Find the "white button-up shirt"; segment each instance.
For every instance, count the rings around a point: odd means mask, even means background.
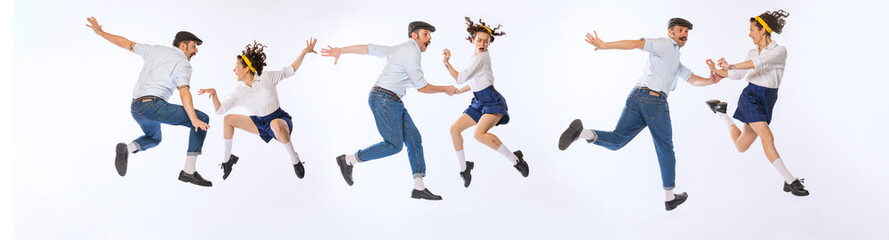
[[[368,44],[368,55],[380,57],[386,59],[386,63],[382,72],[375,83],[376,85],[396,93],[399,97],[403,97],[406,93],[406,89],[411,87],[418,88],[424,88],[427,84],[421,68],[421,52],[417,43],[413,39],[404,43],[389,47],[380,45]]]
[[[487,50],[472,57],[472,62],[465,70],[459,73],[456,81],[458,85],[467,82],[473,92],[477,92],[493,85],[494,81],[493,72],[492,72],[490,56]]]
[[[643,74],[637,83],[635,87],[646,87],[656,91],[661,91],[668,94],[670,91],[674,90],[677,84],[677,78],[687,82],[693,72],[680,63],[680,53],[678,44],[671,38],[661,37],[663,38],[648,38],[644,39],[644,44],[643,51],[649,52],[649,57],[646,66],[643,70]]]
[[[783,75],[787,56],[787,52],[784,46],[778,45],[774,40],[760,52],[756,46],[747,53],[746,60],[751,60],[754,65],[754,69],[728,70],[729,79],[738,80],[746,77],[747,81],[756,85],[769,88],[779,88]]]
[[[248,86],[243,82],[240,82],[228,99],[222,102],[220,107],[216,113],[220,115],[237,106],[242,106],[255,115],[260,116],[265,116],[271,114],[280,107],[276,86],[283,79],[291,76],[295,73],[292,66],[285,66],[282,70],[276,71],[265,71],[253,80],[252,87]]]
[[[143,57],[144,63],[137,82],[133,90],[133,99],[145,96],[155,96],[167,100],[178,87],[189,85],[192,68],[185,54],[179,49],[163,46],[143,44],[136,44],[134,47],[134,52]]]

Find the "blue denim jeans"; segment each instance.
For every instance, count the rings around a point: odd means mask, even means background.
[[[404,146],[406,146],[413,177],[424,177],[426,170],[421,137],[418,130],[404,106],[403,102],[385,90],[379,89],[375,89],[370,92],[368,103],[373,113],[377,128],[384,141],[382,141],[358,151],[356,155],[359,161],[364,162],[389,156],[400,152]]]
[[[162,141],[161,124],[165,124],[183,126],[189,128],[189,138],[187,155],[199,155],[201,151],[207,132],[201,129],[195,130],[183,106],[172,104],[160,99],[147,99],[138,101],[131,103],[131,112],[132,116],[142,129],[145,135],[134,140],[140,152],[157,146]],[[207,115],[201,111],[195,110],[198,119],[209,124],[209,119]]]
[[[652,136],[657,154],[664,189],[669,190],[673,189],[675,185],[675,156],[673,148],[671,119],[666,95],[637,88],[632,90],[627,99],[624,109],[616,126],[613,131],[604,131],[594,130],[598,138],[591,143],[613,150],[617,150],[623,147],[647,126]]]

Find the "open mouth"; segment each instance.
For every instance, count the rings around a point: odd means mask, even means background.
[[[687,41],[687,37],[682,37],[678,39],[682,40],[680,41]]]
[[[485,51],[485,48],[481,47],[477,49],[481,52]]]
[[[431,43],[431,41],[429,41],[425,43],[425,46],[428,47]]]

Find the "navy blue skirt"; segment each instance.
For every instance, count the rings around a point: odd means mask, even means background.
[[[505,99],[492,85],[478,92],[473,92],[474,96],[470,106],[463,112],[472,118],[476,123],[479,121],[483,114],[503,114],[502,118],[495,125],[507,124],[510,119],[507,112],[508,110],[507,104]]]
[[[768,88],[749,83],[747,87],[742,91],[738,101],[738,105],[733,117],[738,120],[745,123],[761,122],[764,121],[768,124],[770,124],[773,113],[773,109],[777,100],[778,88]]]
[[[259,134],[263,141],[267,143],[272,139],[276,139],[275,135],[270,125],[271,121],[275,119],[281,119],[285,121],[288,126],[289,132],[288,134],[292,133],[293,127],[292,121],[292,117],[288,113],[284,111],[279,107],[275,112],[265,116],[250,116],[258,130]]]

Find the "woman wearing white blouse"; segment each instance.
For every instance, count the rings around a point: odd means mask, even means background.
[[[790,15],[781,9],[773,12],[769,11],[754,17],[750,18],[749,36],[757,46],[749,51],[744,62],[729,65],[724,58],[718,60],[719,70],[711,59],[706,61],[712,71],[721,76],[737,80],[744,78],[749,82],[748,86],[742,91],[734,117],[743,123],[744,130],[739,129],[726,113],[727,103],[719,100],[710,100],[706,102],[713,112],[726,123],[729,129],[730,138],[740,153],[746,151],[757,137],[760,138],[767,158],[784,178],[783,190],[797,196],[806,196],[810,193],[803,187],[801,179],[796,179],[787,169],[778,153],[774,144],[774,138],[769,126],[777,98],[777,92],[782,80],[787,56],[787,52],[784,46],[779,45],[770,38],[772,33],[781,33],[785,24],[785,18]]]
[[[256,43],[247,45],[246,50],[236,57],[236,65],[233,71],[237,76],[238,85],[229,98],[220,103],[214,88],[200,89],[199,94],[208,93],[213,102],[217,114],[221,115],[237,106],[241,106],[256,115],[248,116],[233,114],[226,115],[224,119],[224,136],[225,145],[224,160],[221,166],[223,170],[223,179],[227,179],[239,157],[231,154],[232,140],[235,128],[241,129],[250,133],[258,135],[267,143],[273,138],[282,143],[286,151],[290,155],[294,170],[298,178],[303,179],[305,172],[304,167],[292,145],[291,136],[293,126],[291,116],[280,108],[276,86],[283,79],[292,76],[299,67],[307,53],[316,53],[313,49],[317,40],[313,38],[307,41],[307,46],[292,64],[278,71],[267,71],[263,72],[266,56],[263,51],[266,46]]]
[[[506,157],[520,173],[524,177],[528,177],[529,169],[521,151],[511,152],[501,141],[498,137],[488,132],[493,126],[509,123],[508,110],[505,99],[493,86],[494,81],[488,49],[490,43],[494,41],[494,37],[503,35],[506,33],[496,31],[501,27],[491,28],[480,20],[477,25],[466,16],[467,26],[467,31],[470,35],[467,39],[475,45],[475,52],[470,66],[461,72],[456,71],[449,62],[451,54],[447,48],[443,52],[444,57],[443,61],[447,69],[458,84],[467,84],[457,92],[461,93],[472,90],[474,95],[471,104],[454,123],[450,130],[454,147],[461,167],[460,174],[464,181],[464,187],[468,187],[471,182],[471,171],[475,164],[470,161],[466,161],[463,149],[463,139],[461,133],[466,129],[474,125],[478,125],[474,135],[475,139],[497,151]]]

